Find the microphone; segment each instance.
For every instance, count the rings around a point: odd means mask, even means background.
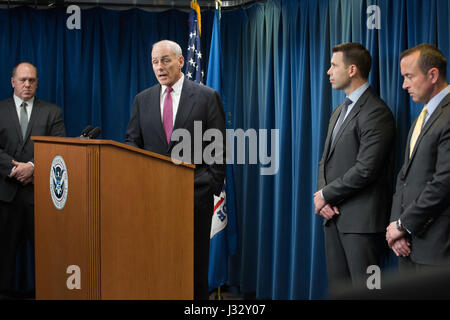
[[[81,139],[88,139],[88,133],[94,128],[90,125],[88,125],[88,126],[84,128],[79,137]]]
[[[93,129],[88,133],[88,139],[94,139],[101,133],[101,129],[98,127],[97,127]]]

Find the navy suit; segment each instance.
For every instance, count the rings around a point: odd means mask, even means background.
[[[173,131],[180,129],[185,129],[189,132],[191,139],[191,152],[190,159],[194,162],[194,122],[198,121],[197,126],[201,123],[202,133],[209,129],[218,129],[223,135],[223,154],[215,154],[223,163],[205,164],[202,158],[201,163],[195,163],[194,182],[194,282],[194,298],[199,299],[208,299],[208,277],[209,241],[213,208],[213,194],[219,195],[225,178],[225,118],[223,106],[219,95],[216,91],[208,87],[196,83],[185,78],[183,84],[178,109],[175,120]],[[158,84],[138,94],[135,98],[131,116],[127,129],[125,143],[170,157],[171,153],[177,142],[172,141],[168,145],[162,123],[160,105],[161,85]],[[202,142],[202,152],[210,142]]]
[[[13,167],[12,160],[25,163],[34,160],[34,150],[33,141],[30,140],[30,136],[66,136],[65,128],[61,109],[55,105],[35,98],[25,137],[23,139],[15,104],[13,97],[0,102],[0,225],[0,293],[4,292],[8,293],[13,290],[13,279],[17,249],[26,239],[34,241],[34,191],[33,182],[24,186],[15,179],[8,177]]]

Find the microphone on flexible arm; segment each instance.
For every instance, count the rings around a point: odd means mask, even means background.
[[[100,136],[101,130],[99,127],[96,127],[90,131],[89,132],[87,136],[88,136],[88,139],[95,139],[99,134]]]
[[[78,137],[81,139],[89,139],[88,135],[90,131],[94,129],[91,125],[89,125],[85,127],[81,133],[82,134]]]

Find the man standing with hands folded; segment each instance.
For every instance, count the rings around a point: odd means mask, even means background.
[[[370,87],[367,81],[371,66],[371,55],[360,43],[345,43],[333,47],[333,54],[328,72],[333,89],[346,91],[346,100],[332,113],[322,158],[319,163],[318,180],[318,190],[314,195],[315,213],[324,217],[324,226],[327,268],[329,288],[332,297],[339,292],[341,282],[364,286],[367,267],[371,265],[380,265],[383,254],[387,248],[384,238],[384,232],[388,221],[391,195],[389,189],[392,148],[395,134],[395,123],[392,113],[388,107]]]
[[[34,165],[34,146],[30,136],[65,136],[65,128],[61,109],[53,104],[37,99],[35,95],[38,85],[37,70],[35,66],[24,61],[13,68],[11,83],[14,90],[14,96],[0,102],[0,163],[0,298],[9,298],[14,294],[13,282],[16,265],[16,256],[18,248],[27,240],[34,244],[34,189],[33,185]]]
[[[410,95],[415,102],[421,102],[425,104],[420,114],[409,131],[405,153],[404,163],[398,175],[395,194],[393,200],[390,223],[387,229],[386,236],[389,245],[399,258],[399,267],[400,271],[435,269],[436,266],[442,266],[449,263],[450,253],[450,97],[450,87],[446,81],[447,60],[434,45],[426,44],[421,44],[402,52],[400,64],[401,73],[404,78],[403,87]]]

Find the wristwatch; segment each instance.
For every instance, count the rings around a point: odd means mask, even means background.
[[[403,226],[400,219],[399,218],[396,222],[396,226],[397,230],[402,231],[402,232],[407,230],[403,227]]]

